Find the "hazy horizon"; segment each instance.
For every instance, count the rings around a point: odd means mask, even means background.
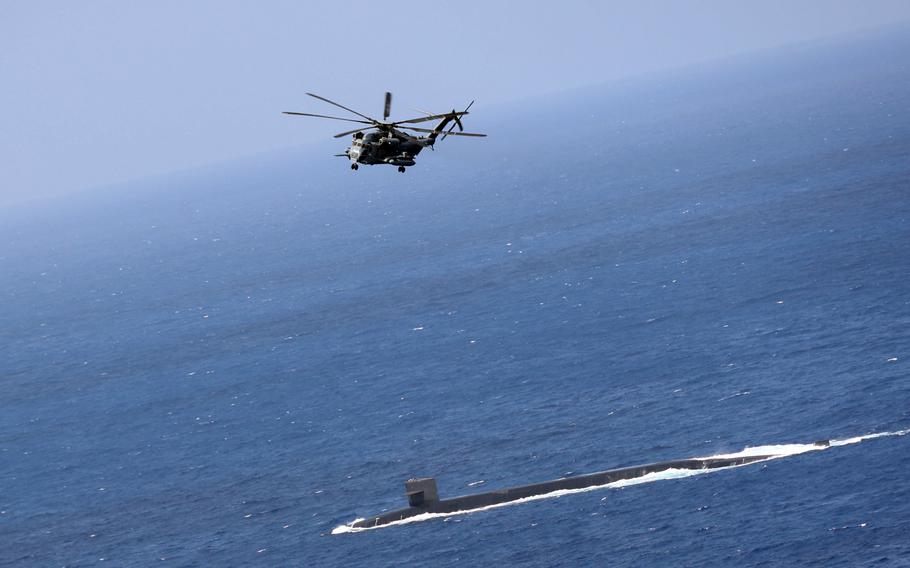
[[[305,91],[320,93],[366,113],[378,113],[383,90],[394,92],[393,117],[405,117],[415,108],[448,109],[476,98],[484,110],[529,98],[714,62],[789,45],[871,33],[909,21],[910,7],[900,2],[879,2],[872,8],[852,2],[807,2],[795,7],[779,2],[743,7],[718,2],[668,3],[656,8],[623,2],[606,5],[579,2],[557,8],[519,12],[473,3],[451,7],[410,4],[388,12],[370,4],[316,9],[276,2],[263,9],[212,4],[135,6],[98,2],[78,9],[65,4],[19,5],[6,21],[1,58],[14,86],[0,94],[5,109],[0,147],[6,158],[0,204],[32,201],[305,145],[326,139],[339,130],[333,122],[281,116],[283,109],[332,114],[330,107],[303,95]],[[392,24],[387,34],[385,24],[409,17],[411,24]]]

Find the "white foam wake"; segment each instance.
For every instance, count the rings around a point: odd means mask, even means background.
[[[684,478],[749,465],[744,464],[710,469],[672,469],[646,474],[638,477],[605,484],[576,489],[560,490],[488,506],[445,513],[426,513],[373,527],[356,528],[351,525],[363,519],[356,519],[349,524],[341,525],[332,529],[332,534],[352,533],[437,519],[467,514],[515,505],[527,502],[558,497],[565,495],[612,488],[620,488],[658,481]],[[737,453],[718,454],[695,459],[748,457],[758,455],[770,457],[766,461],[787,457],[813,451],[822,451],[830,448],[859,443],[871,439],[894,436],[903,436],[910,433],[910,428],[900,431],[876,433],[839,440],[830,440],[828,446],[815,444],[789,444],[748,447]]]

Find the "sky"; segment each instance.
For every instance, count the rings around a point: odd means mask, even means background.
[[[854,33],[910,21],[908,0],[759,0],[493,2],[489,1],[317,2],[295,1],[81,1],[2,0],[3,16],[0,20],[0,205],[53,198],[60,195],[307,144],[343,130],[338,123],[281,115],[284,110],[335,114],[339,111],[305,95],[313,91],[370,115],[381,115],[383,91],[394,92],[393,119],[417,114],[411,108],[445,111],[476,99],[476,110],[524,98],[705,62],[783,45]]]

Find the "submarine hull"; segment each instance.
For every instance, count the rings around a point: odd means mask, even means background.
[[[435,478],[410,479],[406,483],[406,492],[411,506],[352,522],[350,526],[354,528],[368,528],[380,526],[426,513],[452,513],[496,505],[562,490],[584,489],[672,469],[699,470],[737,466],[770,459],[774,455],[758,455],[726,458],[692,458],[621,468],[497,490],[447,499],[438,499]]]

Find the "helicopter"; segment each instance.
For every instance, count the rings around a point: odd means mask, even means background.
[[[351,169],[357,171],[360,164],[371,165],[387,164],[397,166],[399,172],[404,173],[407,167],[415,165],[415,159],[422,149],[428,147],[432,149],[439,136],[445,139],[448,135],[475,137],[485,137],[486,134],[464,132],[461,117],[468,114],[474,101],[467,105],[464,111],[434,114],[423,111],[426,116],[410,119],[391,122],[387,122],[391,110],[392,94],[386,91],[384,105],[383,120],[380,121],[321,96],[311,93],[306,94],[354,114],[361,119],[346,118],[309,113],[285,111],[283,114],[321,118],[358,123],[366,125],[356,129],[336,134],[335,139],[352,134],[352,142],[343,154],[335,154],[336,157],[345,157],[349,159]],[[417,127],[407,125],[433,121],[439,121],[433,129]],[[411,134],[405,130],[428,135]]]

